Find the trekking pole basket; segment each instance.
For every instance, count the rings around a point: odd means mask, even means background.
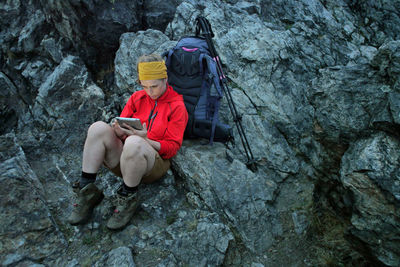
[[[214,46],[212,39],[214,36],[211,26],[209,22],[206,18],[200,16],[196,18],[196,36],[205,38],[206,41],[211,53],[211,55],[217,66],[217,70],[219,77],[222,90],[225,95],[227,99],[227,102],[241,140],[245,154],[246,154],[247,160],[246,166],[253,172],[257,170],[256,161],[254,158],[242,124],[242,115],[238,113],[230,90],[227,84],[227,79],[223,71],[221,59],[219,57]]]

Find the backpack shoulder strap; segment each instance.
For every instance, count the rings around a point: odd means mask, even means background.
[[[216,63],[209,55],[204,55],[204,59],[206,63],[210,82],[209,90],[208,95],[208,100],[209,108],[212,112],[211,126],[211,132],[210,136],[209,143],[212,144],[214,139],[216,126],[219,121],[219,113],[220,101],[223,95],[219,77],[218,75]]]
[[[220,78],[218,75],[216,62],[209,55],[205,55],[204,58],[207,65],[208,72],[209,77],[214,85],[215,86],[211,86],[210,95],[218,97],[218,99],[222,98],[223,95],[221,86],[220,82]]]

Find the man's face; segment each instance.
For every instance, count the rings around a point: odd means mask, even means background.
[[[154,100],[158,99],[165,91],[166,89],[166,80],[164,79],[160,80],[141,80],[140,83],[143,88],[147,94],[148,95]]]

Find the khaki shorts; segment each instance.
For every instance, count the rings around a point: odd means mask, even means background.
[[[162,178],[167,172],[170,167],[170,160],[168,159],[163,159],[157,152],[155,155],[155,162],[153,168],[147,173],[142,177],[141,183],[152,183]],[[117,166],[113,168],[109,168],[114,174],[120,177],[122,177],[122,173],[120,168],[120,164],[119,162]],[[107,164],[106,167],[108,168]]]

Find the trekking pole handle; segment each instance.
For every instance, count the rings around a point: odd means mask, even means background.
[[[196,36],[199,36],[201,31],[203,32],[203,35],[207,36],[211,36],[212,39],[214,36],[214,34],[210,26],[210,24],[208,20],[205,17],[199,16],[196,19]]]

